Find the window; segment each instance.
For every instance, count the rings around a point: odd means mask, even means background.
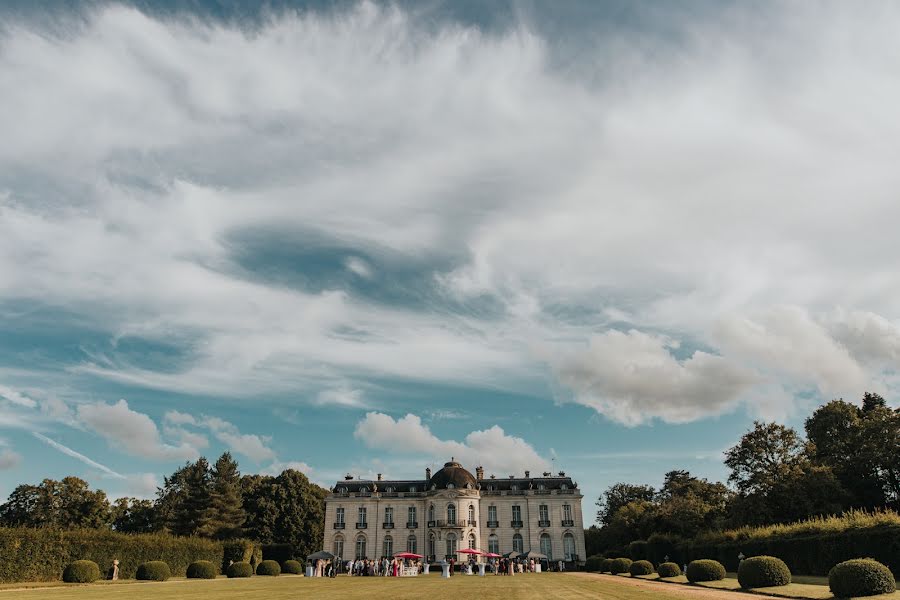
[[[363,524],[367,523],[366,522],[366,515],[367,509],[364,507],[360,507],[358,510],[358,523]]]
[[[342,494],[347,494],[348,492],[348,488],[343,486],[339,488],[339,492]]]
[[[366,538],[362,535],[358,535],[356,542],[356,554],[355,558],[359,560],[360,559],[366,559]]]
[[[428,516],[428,521],[433,521],[435,520],[434,513],[434,505],[430,505],[429,507]]]
[[[415,535],[411,535],[407,537],[406,551],[410,553],[417,553],[417,539]]]
[[[470,534],[468,540],[468,548],[471,549],[475,549],[476,547],[476,539],[474,534]]]
[[[454,504],[448,504],[447,509],[447,521],[450,523],[454,523],[456,520],[456,508]]]
[[[488,541],[488,553],[500,554],[499,547],[499,537],[495,534],[490,534]]]
[[[568,504],[564,504],[562,508],[563,508],[563,520],[568,521],[572,521],[572,515],[571,506]]]
[[[429,537],[428,548],[429,556],[434,557],[436,552],[435,543],[435,537],[433,533]]]
[[[457,539],[455,534],[451,533],[447,535],[446,542],[446,554],[448,558],[452,557],[456,558],[457,550]]]
[[[560,487],[561,490],[567,490],[568,488],[567,484],[562,484]]]
[[[345,509],[342,507],[340,507],[336,509],[336,523],[343,524],[345,521]]]
[[[521,534],[516,533],[513,537],[513,551],[521,553],[524,552],[523,538]]]
[[[470,523],[474,523],[475,519],[475,512],[474,507],[473,505],[469,505],[468,510],[468,520]]]
[[[388,507],[386,508],[385,509],[384,522],[388,524],[393,524],[394,520],[393,515],[393,509],[392,507]]]
[[[548,559],[552,560],[552,545],[550,536],[545,533],[540,536],[540,550],[542,554],[547,555]]]
[[[538,489],[539,491],[543,491],[546,490],[546,486],[542,483],[538,485]]]
[[[342,536],[337,535],[334,540],[333,554],[339,558],[343,558],[344,554],[344,541]]]
[[[393,487],[390,486],[386,488],[386,493],[392,493],[395,491]]]
[[[492,505],[488,507],[488,521],[492,522],[496,522],[498,520],[497,515],[497,510],[496,506]]]
[[[360,493],[364,495],[369,493],[368,487],[363,486],[363,487],[360,488]]]
[[[549,512],[547,504],[541,504],[539,507],[539,521],[549,521]]]
[[[566,533],[563,537],[563,543],[565,558],[566,561],[571,561],[575,560],[575,540],[574,536],[570,533]]]
[[[384,538],[383,543],[383,550],[382,555],[386,557],[393,557],[393,538],[389,535]]]
[[[409,507],[408,510],[408,523],[413,524],[411,523],[416,523],[417,516],[416,513],[416,507]]]
[[[449,482],[448,482],[446,486],[446,489],[452,489],[456,486],[453,483]]]
[[[511,490],[514,491],[518,491],[519,487],[517,484],[513,484],[512,486],[511,484]]]
[[[521,517],[521,509],[520,505],[513,505],[512,508],[512,520],[518,522],[522,520]]]
[[[418,490],[417,489],[416,486],[410,486],[409,491],[409,492],[414,493]]]

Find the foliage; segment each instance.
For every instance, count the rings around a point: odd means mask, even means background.
[[[646,560],[638,560],[629,565],[629,573],[633,576],[651,575],[655,570],[653,564]]]
[[[77,560],[67,566],[63,572],[62,578],[65,583],[92,583],[100,578],[100,573],[99,566],[95,562],[88,560]]]
[[[226,574],[228,578],[241,578],[252,577],[254,570],[250,563],[241,561],[243,562],[235,562],[228,566],[226,570]]]
[[[243,524],[246,519],[241,492],[240,472],[236,463],[229,452],[225,452],[216,462],[210,473],[209,505],[206,510],[205,521],[198,534],[217,539],[232,539],[241,537]]]
[[[645,501],[649,502],[653,500],[655,496],[655,492],[654,488],[644,485],[636,485],[625,483],[616,483],[607,489],[596,504],[598,506],[597,521],[604,525],[608,525],[612,523],[613,518],[617,511],[629,503]]]
[[[209,462],[202,456],[194,463],[187,463],[170,476],[164,478],[164,486],[158,490],[157,506],[159,510],[158,518],[163,522],[166,529],[174,535],[183,536],[197,535],[203,532],[208,532],[209,510],[211,497]]]
[[[647,541],[648,559],[657,564],[669,561],[672,561],[683,564],[681,546],[684,542],[682,538],[676,535],[656,533],[650,536]]]
[[[665,562],[660,564],[657,570],[658,573],[661,578],[677,577],[681,575],[682,573],[680,566],[674,562]]]
[[[118,498],[110,508],[110,518],[113,531],[124,533],[150,533],[159,530],[154,503],[150,500],[133,498]]]
[[[688,581],[692,582],[697,582],[716,581],[724,579],[726,572],[724,566],[717,561],[708,559],[693,560],[688,564],[686,574]]]
[[[139,565],[136,571],[135,579],[145,581],[167,581],[171,576],[171,570],[168,564],[163,561],[149,561]]]
[[[791,573],[787,565],[781,559],[771,556],[755,556],[741,561],[738,571],[738,580],[742,588],[749,589],[767,587],[785,586],[791,583]]]
[[[281,572],[281,568],[278,562],[271,560],[263,560],[256,568],[256,574],[263,576],[278,576]]]
[[[611,559],[610,566],[610,572],[615,575],[616,574],[625,573],[629,572],[630,567],[632,563],[632,560],[628,558],[620,558]]]
[[[227,568],[230,563],[245,562],[251,565],[253,572],[262,559],[262,551],[260,545],[252,540],[243,539],[241,540],[231,540],[223,544],[223,571]]]
[[[106,529],[69,531],[46,528],[0,528],[0,554],[5,558],[0,564],[0,582],[43,581],[59,580],[66,565],[78,559],[86,559],[95,562],[104,570],[111,567],[114,559],[120,560],[120,577],[124,579],[134,578],[137,566],[146,561],[163,559],[167,562],[176,576],[183,576],[188,565],[195,560],[209,560],[217,564],[222,560],[222,543],[196,538],[176,538],[162,533],[150,534],[124,534],[110,531]]]
[[[629,556],[633,560],[640,560],[648,558],[648,542],[644,540],[635,540],[628,544],[627,548]]]
[[[600,556],[591,556],[586,559],[585,564],[585,570],[589,572],[602,572],[603,561],[609,559],[604,559]]]
[[[186,571],[186,577],[190,579],[215,579],[218,574],[218,570],[215,564],[209,561],[195,561],[189,565]]]
[[[82,528],[98,528],[109,524],[110,508],[105,492],[99,490],[95,491],[90,490],[87,482],[77,477],[66,477],[59,481],[45,478],[39,485],[19,485],[11,493],[6,503],[0,506],[0,524],[7,527],[48,527],[73,529]]]
[[[267,544],[262,546],[262,558],[269,560],[274,560],[280,564],[285,562],[294,558],[293,546],[290,544]]]
[[[896,590],[896,584],[894,576],[888,567],[872,559],[853,559],[835,565],[828,574],[829,586],[835,597],[842,598],[861,597],[892,593]]]
[[[602,554],[603,551],[608,548],[605,532],[595,525],[591,525],[590,527],[584,530],[586,553],[588,557]]]
[[[290,559],[292,560],[286,560],[282,565],[282,572],[286,574],[303,574],[303,565],[296,560]]]

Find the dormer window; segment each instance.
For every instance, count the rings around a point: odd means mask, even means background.
[[[448,488],[446,489],[453,489],[455,487],[453,483],[448,482],[446,487]]]
[[[562,484],[560,488],[562,490],[567,490],[568,488],[567,484]]]
[[[518,491],[519,488],[517,484],[513,484],[511,487],[511,490],[514,491]]]
[[[340,487],[339,489],[339,493],[344,494],[345,494],[348,492],[348,488],[346,487]]]
[[[389,486],[390,487],[387,487],[385,491],[388,493],[390,493],[394,492],[394,488]]]
[[[410,486],[409,491],[410,492],[416,492],[416,486]]]
[[[538,490],[542,491],[546,489],[546,486],[543,484],[539,484],[538,489]]]
[[[364,486],[360,488],[360,493],[366,494],[369,491],[367,487]]]

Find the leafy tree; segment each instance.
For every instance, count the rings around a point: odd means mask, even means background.
[[[616,512],[621,508],[631,502],[638,501],[652,501],[655,496],[655,490],[651,486],[643,485],[637,485],[620,482],[610,486],[596,504],[599,509],[597,513],[597,522],[604,525],[611,524]]]
[[[112,527],[115,531],[126,533],[148,533],[157,531],[159,527],[154,502],[150,500],[131,498],[118,498],[111,507]]]
[[[658,497],[658,504],[655,517],[655,532],[670,533],[685,537],[693,537],[702,531],[722,528],[732,494],[724,484],[694,477],[688,471],[676,470],[667,473]]]
[[[617,509],[607,527],[609,536],[613,546],[624,546],[633,540],[644,540],[655,531],[655,526],[657,505],[648,500],[634,500]]]
[[[38,485],[21,485],[14,489],[7,502],[0,506],[0,518],[5,526],[80,528],[96,528],[108,525],[110,518],[110,507],[105,493],[100,490],[91,490],[88,484],[80,478],[69,476],[60,481],[45,479]]]
[[[764,423],[756,421],[752,430],[745,434],[737,444],[725,453],[725,465],[731,469],[729,480],[741,494],[766,494],[776,485],[796,474],[796,469],[803,460],[804,445],[795,430],[776,423]]]
[[[229,452],[225,452],[217,461],[211,472],[210,481],[210,503],[206,512],[207,520],[199,534],[208,537],[220,539],[234,539],[242,536],[243,532],[242,528],[246,518],[241,493],[241,480],[238,466]]]

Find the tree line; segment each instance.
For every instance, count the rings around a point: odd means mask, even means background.
[[[188,462],[165,479],[154,499],[120,498],[111,503],[102,490],[92,490],[85,480],[70,476],[59,480],[45,479],[38,485],[23,484],[16,487],[0,507],[0,526],[15,527],[73,529],[93,529],[106,528],[125,533],[166,532],[176,536],[193,536],[221,540],[249,538],[264,544],[282,543],[291,544],[299,556],[320,549],[324,517],[324,499],[328,491],[310,482],[303,473],[289,468],[277,476],[241,475],[236,460],[226,451],[212,466],[203,456],[193,463]]]
[[[757,422],[736,444],[725,452],[724,463],[730,471],[727,484],[696,477],[684,469],[667,472],[659,491],[645,484],[617,483],[609,487],[598,500],[597,525],[587,531],[586,540],[589,556],[622,547],[633,541],[644,540],[654,534],[669,534],[688,539],[704,532],[746,526],[786,523],[817,516],[839,514],[850,509],[873,510],[898,507],[900,503],[900,410],[891,409],[880,395],[866,392],[859,405],[839,399],[820,406],[805,420],[805,437],[792,428],[776,423]]]

